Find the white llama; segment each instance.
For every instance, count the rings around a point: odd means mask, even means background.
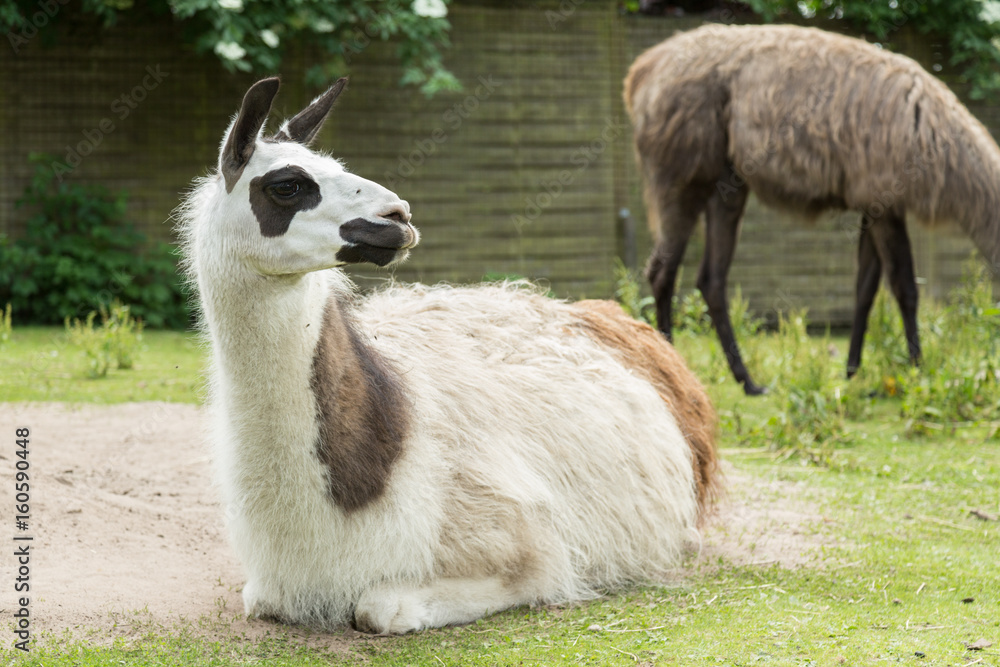
[[[212,350],[211,383],[214,452],[231,539],[248,576],[242,593],[248,614],[328,627],[352,621],[367,632],[395,633],[464,622],[516,605],[581,599],[624,583],[656,579],[676,564],[683,547],[697,538],[697,522],[715,488],[714,415],[701,386],[662,337],[606,302],[567,304],[514,284],[472,288],[392,287],[361,301],[338,266],[361,261],[383,266],[403,259],[418,240],[407,203],[385,188],[347,172],[335,159],[308,150],[346,81],[342,80],[267,138],[261,132],[280,82],[274,77],[251,86],[222,143],[217,173],[199,180],[180,210],[188,270],[199,292],[204,329]]]

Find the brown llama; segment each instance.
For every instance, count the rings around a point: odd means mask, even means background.
[[[920,347],[916,322],[918,296],[905,218],[907,213],[927,223],[958,222],[994,269],[1000,265],[1000,189],[1000,150],[988,132],[945,85],[911,59],[884,51],[860,40],[813,29],[790,26],[709,26],[673,36],[637,57],[625,80],[624,99],[634,125],[637,154],[644,180],[648,220],[656,245],[647,267],[661,331],[671,339],[671,304],[677,271],[698,216],[706,214],[706,247],[697,279],[732,372],[747,394],[764,393],[745,369],[727,312],[726,282],[748,193],[753,191],[763,203],[812,218],[829,208],[861,211],[855,312],[847,366],[849,378],[858,370],[869,313],[883,270],[901,309],[911,362],[920,362]]]

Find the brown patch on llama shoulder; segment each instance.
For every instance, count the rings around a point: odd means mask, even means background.
[[[394,369],[364,341],[346,316],[346,305],[331,299],[327,306],[314,358],[311,385],[317,404],[319,427],[317,455],[327,470],[328,492],[333,502],[348,512],[360,509],[381,497],[384,492],[394,464],[399,457],[410,426],[410,403]]]
[[[624,313],[619,305],[611,301],[585,300],[574,304],[570,307],[580,319],[579,326],[585,333],[597,342],[615,350],[624,364],[650,382],[675,416],[678,426],[690,447],[699,503],[702,513],[717,499],[720,490],[719,469],[715,445],[716,415],[702,384],[687,367],[683,359],[661,334],[648,325],[635,320]]]

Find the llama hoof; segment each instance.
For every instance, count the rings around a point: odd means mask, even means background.
[[[382,635],[393,634],[402,634],[428,627],[427,610],[415,593],[406,593],[381,589],[371,589],[362,595],[355,608],[354,625],[359,631]]]
[[[757,385],[752,382],[746,382],[744,385],[745,394],[749,396],[766,395],[768,392],[767,388],[762,386]]]

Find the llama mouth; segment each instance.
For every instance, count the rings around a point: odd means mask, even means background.
[[[408,248],[385,248],[363,243],[346,245],[337,251],[336,258],[340,261],[348,264],[371,263],[379,267],[384,267],[394,262],[404,260],[409,253]]]
[[[410,247],[414,241],[414,230],[409,224],[385,220],[373,221],[362,218],[356,218],[341,225],[339,231],[341,238],[348,243],[359,245],[367,245],[380,248],[391,248],[398,249]]]
[[[339,231],[341,238],[348,244],[336,252],[337,259],[346,263],[360,263],[369,262],[381,267],[405,258],[408,254],[408,249],[417,243],[416,233],[412,226],[389,221],[371,221],[360,217],[342,224]]]

